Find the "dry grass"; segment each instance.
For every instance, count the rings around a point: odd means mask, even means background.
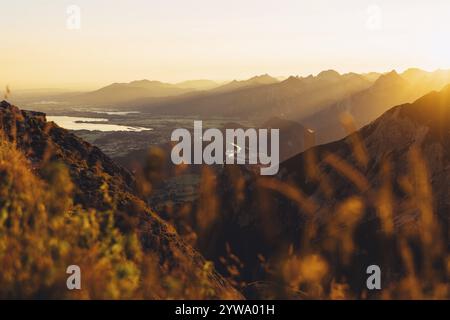
[[[213,265],[205,262],[203,270],[189,274],[161,262],[158,256],[143,248],[137,229],[125,232],[117,227],[116,214],[113,202],[110,210],[101,211],[92,209],[86,209],[74,204],[72,196],[74,188],[67,169],[60,163],[48,162],[41,171],[41,179],[34,173],[22,153],[15,148],[14,144],[1,139],[0,146],[0,298],[39,299],[55,298],[60,299],[167,299],[176,298],[203,299],[215,296],[208,279]],[[66,287],[66,267],[73,264],[79,265],[82,272],[82,290],[69,291]],[[103,189],[105,201],[113,201],[109,194],[106,185]]]
[[[247,180],[238,167],[227,167],[229,193],[224,197],[224,186],[214,170],[206,167],[202,170],[198,201],[192,204],[168,208],[166,213],[187,241],[204,249],[216,241],[224,251],[214,253],[224,273],[237,288],[245,288],[255,267],[248,269],[244,260],[251,258],[258,261],[258,274],[296,292],[303,292],[308,298],[321,299],[450,299],[448,280],[450,261],[447,234],[437,217],[427,164],[419,148],[413,146],[407,153],[407,173],[394,180],[393,166],[388,158],[383,161],[378,173],[379,183],[375,187],[364,173],[370,158],[361,138],[354,134],[349,140],[356,166],[334,153],[328,153],[321,158],[311,149],[304,153],[304,174],[308,182],[315,184],[321,197],[312,197],[293,181],[257,177]],[[204,281],[214,266],[206,262],[200,273],[189,276],[160,264],[159,258],[143,249],[136,230],[118,228],[115,207],[106,184],[101,188],[105,202],[111,202],[111,209],[102,211],[82,208],[73,202],[73,185],[65,166],[49,161],[39,178],[32,171],[28,162],[13,144],[1,140],[0,149],[0,298],[157,298],[207,298],[215,295]],[[267,243],[275,246],[285,236],[279,229],[279,201],[292,203],[297,218],[286,222],[288,229],[290,222],[300,220],[304,222],[301,232],[292,239],[288,250],[267,254],[252,252],[253,257],[242,256],[226,239],[240,241],[239,235],[227,234],[226,220],[238,225],[251,225],[256,218],[261,235],[270,237]],[[358,260],[364,253],[359,233],[371,212],[373,247],[382,252],[383,290],[373,293],[364,290],[366,276],[353,278]],[[167,160],[161,152],[152,151],[148,164],[138,176],[138,186],[144,196],[151,194],[154,183],[164,179],[161,168]],[[83,271],[83,290],[70,292],[65,287],[65,268],[71,264],[79,264]],[[333,188],[331,171],[353,186],[354,192],[336,201],[339,191]],[[394,190],[394,183],[401,188],[402,198]],[[247,210],[258,215],[254,217],[244,216]],[[177,168],[175,174],[183,174],[182,168]],[[249,239],[258,243],[261,238]]]
[[[313,148],[304,153],[304,174],[308,182],[318,185],[316,195],[312,197],[294,182],[255,176],[247,182],[237,167],[230,166],[225,185],[216,183],[218,178],[213,170],[203,170],[201,191],[197,206],[192,206],[189,215],[197,216],[200,225],[190,225],[192,231],[197,233],[199,241],[206,243],[216,240],[217,234],[222,232],[223,239],[235,240],[239,236],[229,232],[239,230],[239,224],[248,224],[246,211],[251,212],[259,225],[258,233],[271,239],[267,243],[282,242],[289,237],[276,230],[278,225],[272,222],[280,218],[280,207],[276,205],[281,201],[293,203],[294,210],[304,225],[296,240],[292,240],[289,251],[272,253],[270,258],[256,251],[251,253],[259,263],[259,270],[264,270],[262,278],[273,280],[291,290],[303,292],[311,299],[449,299],[450,295],[448,279],[450,259],[446,227],[438,218],[427,162],[418,147],[412,146],[406,154],[406,174],[397,175],[388,156],[383,160],[377,173],[376,184],[365,175],[370,158],[362,139],[357,133],[347,139],[354,163],[350,163],[336,153],[323,153],[320,161]],[[243,242],[260,240],[245,236],[233,242],[234,247],[225,240],[215,248],[224,247],[216,261],[223,266],[222,271],[236,287],[245,288],[247,283],[258,280],[249,275],[244,260],[249,257],[232,251],[247,246]],[[382,270],[382,290],[369,292],[364,285],[368,276],[364,268],[371,264],[379,264]],[[341,191],[332,188],[336,175],[351,185],[351,192],[342,199],[335,196]],[[231,191],[224,197],[223,187],[230,187]],[[210,226],[213,231],[204,234],[205,226]],[[235,228],[228,229],[230,221],[235,224]],[[352,130],[349,120],[344,118],[348,127]],[[251,195],[245,193],[246,188],[251,188]],[[289,229],[289,222],[285,222],[284,228]],[[377,253],[371,256],[370,247]],[[250,272],[254,272],[255,266],[251,265]],[[270,238],[271,231],[275,233],[275,237]],[[361,241],[369,242],[362,246]],[[274,295],[280,297],[279,291]],[[204,251],[211,255],[211,251]]]

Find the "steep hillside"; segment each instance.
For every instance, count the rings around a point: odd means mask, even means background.
[[[31,219],[42,220],[44,235],[52,228],[42,216],[49,215],[51,206],[58,206],[59,200],[64,204],[59,215],[67,215],[68,219],[79,212],[82,220],[86,212],[111,213],[114,229],[104,235],[108,239],[114,236],[127,238],[130,234],[136,235],[135,247],[142,248],[143,258],[152,260],[155,266],[156,283],[147,285],[154,298],[241,298],[240,294],[234,289],[195,251],[181,240],[172,227],[163,222],[137,195],[134,178],[127,171],[116,165],[98,149],[51,122],[46,122],[45,114],[31,111],[23,111],[3,100],[0,105],[0,131],[2,139],[1,177],[7,177],[17,175],[23,177],[18,180],[2,178],[1,227],[7,228],[6,236],[18,229],[10,229],[11,225],[24,228],[19,234],[24,237],[32,236],[31,231],[24,227],[29,221],[19,222],[20,213],[16,210],[25,210]],[[68,293],[64,288],[64,283],[40,282],[44,274],[31,274],[33,287],[26,293],[16,293],[11,289],[17,286],[13,279],[8,281],[9,287],[0,289],[1,296],[22,297],[63,297]],[[131,267],[143,269],[134,276],[135,291],[129,292],[131,297],[145,297],[139,293],[144,283],[143,273],[153,271],[144,269],[140,259],[129,261]],[[97,279],[93,278],[86,284],[92,291],[82,293],[90,297],[122,297],[122,291],[117,288],[116,296],[96,291],[93,287]],[[53,233],[55,243],[73,243],[75,239],[70,238],[70,225],[63,224],[61,234]],[[33,200],[33,196],[39,197],[36,188],[47,197],[46,192],[62,192],[59,196],[54,194],[50,204],[39,198]],[[68,177],[63,179],[53,174],[51,169],[60,166],[68,171]],[[10,270],[11,266],[4,260],[6,252],[0,251],[2,272],[20,272]],[[44,256],[48,254],[51,262],[51,242],[40,248]],[[14,241],[8,237],[2,240],[1,251]],[[89,263],[97,264],[110,258],[101,255]],[[25,242],[21,242],[16,249],[26,252],[30,249]],[[5,165],[15,157],[19,159],[16,165],[9,167]],[[106,251],[114,249],[107,244],[102,244],[98,241]],[[29,181],[15,170],[28,173]],[[66,248],[78,253],[79,248],[75,246]],[[97,232],[94,227],[86,229],[94,235]],[[65,275],[65,267],[54,270]],[[96,273],[90,267],[86,274]],[[41,184],[47,184],[48,188],[36,187]],[[86,250],[100,250],[87,246]],[[53,287],[51,293],[44,290],[51,290],[47,286]],[[28,207],[26,200],[34,205]],[[83,254],[80,259],[86,262]]]
[[[210,259],[218,260],[230,250],[240,261],[240,276],[247,281],[265,280],[280,281],[315,296],[333,296],[338,287],[343,290],[340,294],[347,297],[360,297],[368,294],[365,290],[365,268],[373,263],[379,265],[383,271],[383,291],[381,297],[448,297],[449,226],[450,198],[450,86],[438,93],[434,91],[412,103],[392,108],[372,123],[342,140],[312,148],[282,163],[278,177],[269,179],[236,167],[227,167],[218,184],[220,209],[215,225],[200,246],[203,253]]]
[[[405,103],[411,102],[430,91],[435,90],[440,90],[446,85],[450,83],[450,73],[446,71],[426,72],[419,69],[409,69],[401,75],[394,71],[379,76],[372,86],[368,88],[336,102],[309,116],[297,120],[315,130],[318,143],[325,143],[337,140],[343,138],[348,132],[349,128],[344,127],[347,119],[353,121],[354,130],[358,129],[372,121],[393,106]]]

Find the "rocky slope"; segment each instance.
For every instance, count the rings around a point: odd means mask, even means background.
[[[91,208],[99,210],[114,209],[117,227],[124,232],[135,228],[139,235],[140,241],[147,253],[158,257],[159,265],[164,274],[178,278],[203,276],[194,280],[193,288],[199,285],[207,288],[205,298],[241,298],[240,294],[223,278],[211,268],[207,268],[203,257],[181,240],[172,227],[163,222],[136,194],[135,182],[133,176],[127,171],[118,166],[97,148],[84,141],[53,123],[46,121],[45,114],[31,111],[23,111],[3,100],[0,105],[0,133],[4,139],[16,145],[29,161],[34,173],[45,179],[45,169],[48,163],[58,162],[64,164],[69,170],[70,176],[75,186],[74,195],[74,201],[87,209]]]
[[[248,282],[273,277],[260,263],[270,261],[275,265],[294,252],[299,254],[318,253],[328,262],[329,281],[344,281],[359,295],[364,288],[365,266],[375,263],[385,270],[384,284],[403,288],[404,284],[400,279],[410,272],[409,277],[416,277],[423,294],[433,282],[446,277],[446,260],[449,252],[450,172],[450,86],[439,92],[431,92],[413,103],[394,107],[373,122],[342,140],[312,148],[281,163],[278,177],[269,179],[247,172],[236,174],[241,168],[229,167],[226,174],[220,177],[221,213],[210,233],[212,237],[203,243],[202,252],[209,258],[215,260],[227,253],[222,243],[228,243],[233,252],[242,262],[241,274]],[[413,255],[414,261],[407,262]]]

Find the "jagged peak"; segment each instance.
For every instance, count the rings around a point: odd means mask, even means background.
[[[264,81],[277,82],[279,81],[275,78],[266,73],[267,74],[257,75],[249,79],[248,81],[260,81],[258,82]]]
[[[394,70],[390,71],[390,72],[383,74],[375,81],[374,86],[390,85],[397,84],[406,84],[407,82],[403,77]]]
[[[395,69],[391,71],[381,75],[379,79],[383,79],[384,77],[384,79],[391,78],[401,78],[401,77]]]
[[[286,79],[283,81],[281,82],[286,83],[297,83],[307,78],[303,78],[298,76],[291,76],[293,75],[290,76]]]

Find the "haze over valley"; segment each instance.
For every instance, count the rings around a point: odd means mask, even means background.
[[[450,1],[363,0],[197,1],[130,0],[126,1],[16,1],[2,3],[0,55],[0,299],[188,299],[192,300],[259,299],[413,299],[450,299],[450,244],[449,240],[450,186],[450,9]],[[81,289],[70,289],[68,266],[81,271]]]

